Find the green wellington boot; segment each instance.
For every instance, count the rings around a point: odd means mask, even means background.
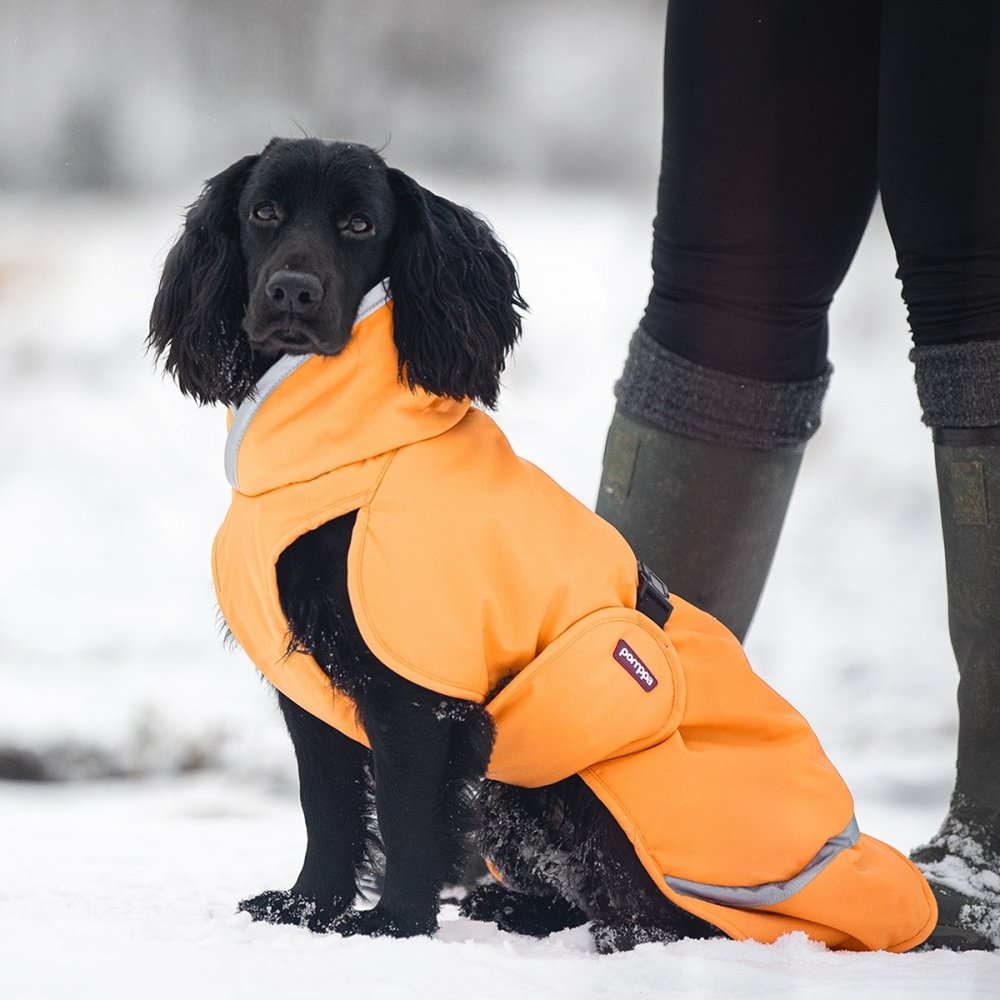
[[[964,430],[935,430],[935,451],[947,575],[950,633],[959,671],[958,703],[959,719],[956,783],[948,814],[934,839],[911,854],[930,881],[940,904],[939,925],[928,944],[963,949],[992,949],[1000,947],[1000,427]]]
[[[742,642],[749,628],[769,571],[805,446],[765,450],[700,441],[646,425],[618,410],[612,420],[606,444],[602,481],[596,511],[620,530],[641,560],[645,561],[680,596],[719,618]]]
[[[608,433],[597,512],[620,530],[636,552],[673,591],[722,620],[742,642],[755,612],[770,567],[806,443],[819,427],[822,402],[830,380],[830,366],[817,376],[796,382],[767,382],[711,369],[675,354],[653,338],[640,323],[632,338],[622,375],[615,387],[618,406]]]

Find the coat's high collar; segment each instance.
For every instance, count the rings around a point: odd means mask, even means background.
[[[250,396],[231,413],[231,425],[225,448],[225,471],[231,486],[242,494],[257,495],[291,483],[309,481],[325,473],[440,434],[460,421],[470,407],[469,400],[458,401],[428,394],[423,389],[410,389],[398,379],[398,357],[392,334],[392,302],[387,283],[381,283],[363,297],[347,347],[338,356],[284,355],[261,377]]]

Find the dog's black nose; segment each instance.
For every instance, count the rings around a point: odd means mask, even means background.
[[[319,279],[313,274],[289,270],[279,270],[270,277],[265,286],[266,295],[274,304],[286,309],[297,311],[307,310],[318,305],[323,299],[323,287]]]

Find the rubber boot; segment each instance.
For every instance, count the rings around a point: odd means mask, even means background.
[[[935,431],[935,453],[946,564],[950,635],[959,671],[959,730],[955,787],[947,817],[935,837],[911,855],[926,874],[939,900],[940,920],[930,943],[960,949],[1000,947],[1000,428]]]
[[[717,617],[742,641],[754,616],[773,558],[802,457],[805,444],[766,450],[696,440],[642,423],[619,409],[614,415],[607,438],[597,512],[619,529],[640,559],[648,563],[673,592]]]

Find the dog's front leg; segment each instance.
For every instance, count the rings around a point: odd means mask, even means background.
[[[467,835],[474,821],[474,795],[489,760],[493,733],[491,719],[481,706],[435,695],[397,679],[378,699],[377,711],[369,705],[362,709],[364,725],[372,745],[376,808],[385,856],[384,890],[378,904],[369,911],[348,913],[335,929],[342,934],[392,935],[398,938],[435,932],[441,888],[459,874],[467,846]]]
[[[270,890],[241,902],[238,908],[260,921],[301,925],[315,931],[328,931],[358,895],[357,872],[368,862],[365,816],[367,797],[366,767],[369,756],[367,749],[331,727],[279,693],[279,702],[295,751],[298,768],[301,805],[306,826],[307,846],[301,873],[290,890]]]

